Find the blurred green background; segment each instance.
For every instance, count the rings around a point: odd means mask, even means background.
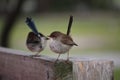
[[[76,47],[73,47],[70,52],[70,56],[72,57],[89,58],[94,58],[107,59],[114,60],[115,66],[115,70],[114,72],[115,76],[115,80],[120,80],[120,29],[120,1],[118,0],[1,0],[0,3],[0,46],[7,47],[14,49],[22,50],[32,53],[27,49],[25,44],[28,33],[29,32],[31,31],[27,26],[25,22],[26,17],[32,17],[37,27],[38,31],[46,35],[46,36],[50,34],[51,32],[56,31],[60,31],[64,33],[66,33],[68,23],[70,14],[71,15],[75,16],[74,17],[73,25],[72,26],[71,35],[76,43],[80,46]],[[46,48],[43,52],[39,54],[45,55],[56,58],[57,56],[58,55],[50,51],[48,44]],[[66,58],[66,54],[64,54],[60,57]]]

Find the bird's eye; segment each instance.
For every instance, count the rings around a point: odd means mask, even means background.
[[[57,37],[54,35],[52,35],[52,37]]]
[[[52,38],[58,37],[55,35],[51,35]]]

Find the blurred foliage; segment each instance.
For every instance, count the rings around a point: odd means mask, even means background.
[[[35,12],[34,13],[38,12],[39,13],[44,12],[59,11],[57,12],[65,11],[63,12],[70,11],[75,11],[76,9],[78,10],[82,9],[83,11],[84,9],[87,10],[85,9],[90,10],[112,10],[117,8],[120,9],[120,7],[115,5],[119,5],[119,2],[116,0],[24,0],[23,9],[23,13],[29,12],[27,13],[31,13]],[[8,13],[12,11],[15,7],[18,0],[0,0],[0,14],[4,14],[3,15]]]
[[[85,0],[88,5],[94,9],[112,9],[113,5],[113,0]]]
[[[51,4],[51,9],[54,11],[59,11],[57,12],[64,11],[68,11],[73,10],[76,5],[77,5],[79,1],[77,0],[53,0]]]

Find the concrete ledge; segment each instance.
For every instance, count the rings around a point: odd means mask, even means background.
[[[113,61],[109,60],[105,60],[91,59],[71,59],[69,63],[68,61],[67,63],[63,60],[61,60],[56,63],[55,64],[54,59],[44,56],[42,56],[38,58],[32,58],[27,55],[26,52],[4,48],[0,48],[0,80],[113,80],[113,67],[114,69]]]

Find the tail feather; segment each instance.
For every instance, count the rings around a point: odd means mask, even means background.
[[[32,18],[27,17],[25,23],[26,21],[26,23],[31,30],[36,34],[38,34],[38,32],[34,23],[34,21],[32,21]]]
[[[73,21],[73,16],[70,16],[69,21],[67,32],[67,35],[70,35],[72,23]]]

